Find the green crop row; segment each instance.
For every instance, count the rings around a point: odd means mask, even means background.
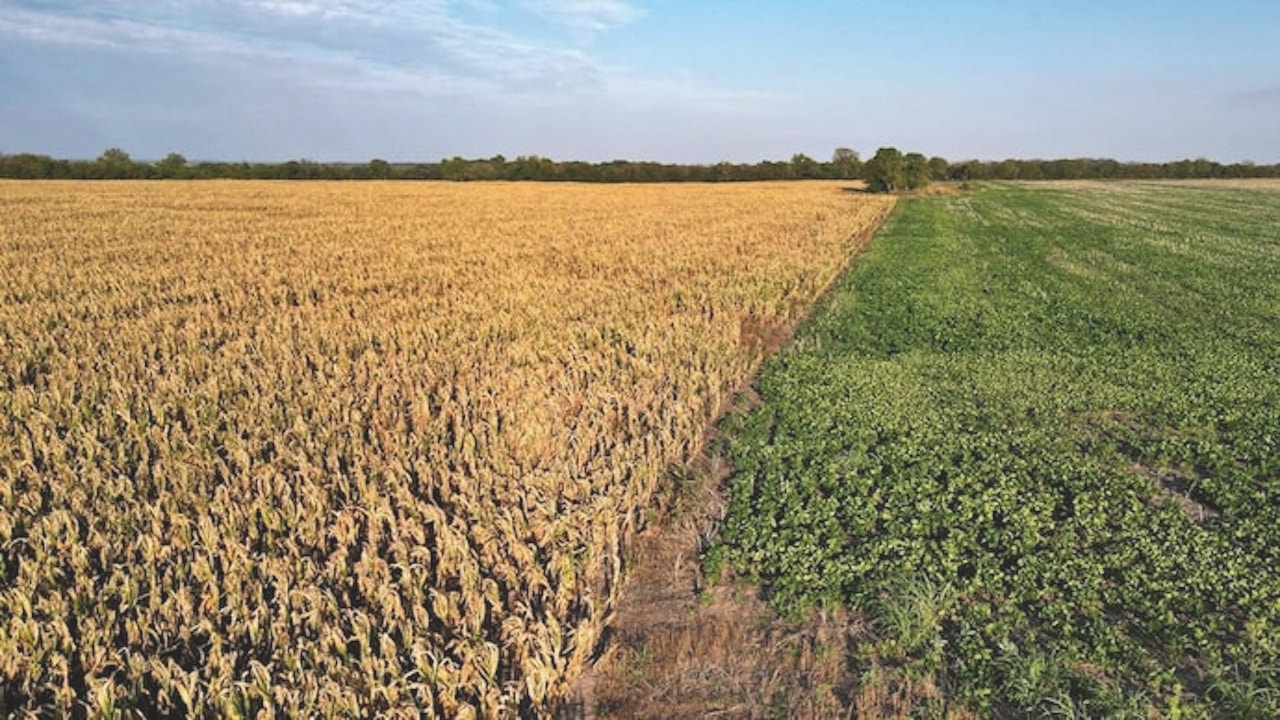
[[[1123,184],[1067,187],[998,186],[977,193],[905,200],[859,261],[785,350],[767,362],[758,385],[764,404],[729,424],[736,475],[716,557],[765,582],[777,608],[793,614],[822,603],[846,603],[874,618],[884,642],[869,652],[932,673],[946,693],[982,714],[1057,712],[1274,716],[1280,708],[1280,348],[1280,192],[1262,189]]]

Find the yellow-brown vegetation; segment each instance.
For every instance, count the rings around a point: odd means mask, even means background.
[[[849,194],[828,183],[606,187],[538,184],[36,183],[0,182],[0,708],[19,713],[108,715],[131,707],[147,714],[492,716],[541,712],[564,691],[596,644],[620,577],[623,549],[668,469],[697,453],[706,427],[783,328],[797,318],[850,259],[859,235],[888,212],[892,199]]]

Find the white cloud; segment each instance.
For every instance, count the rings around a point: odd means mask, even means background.
[[[382,88],[395,83],[398,90],[433,95],[451,95],[463,92],[500,95],[551,92],[570,87],[599,87],[601,69],[590,57],[577,50],[528,42],[494,28],[465,22],[449,14],[447,4],[441,0],[410,2],[399,0],[222,0],[172,0],[142,4],[116,0],[88,5],[79,11],[41,9],[39,4],[18,5],[0,0],[0,42],[6,35],[42,45],[85,46],[177,55],[184,62],[222,63],[229,58],[261,62],[267,70],[282,72],[293,66],[298,83],[325,86],[372,83]]]
[[[534,12],[548,19],[578,31],[598,32],[625,25],[639,18],[642,14],[640,9],[621,0],[525,0],[524,5]]]
[[[256,4],[266,11],[290,17],[300,18],[305,17],[313,17],[325,13],[324,9],[315,3],[309,2],[299,2],[282,0],[274,1],[264,1]]]
[[[0,150],[33,150],[61,156],[95,156],[103,147],[122,146],[138,157],[158,157],[175,150],[193,158],[432,159],[453,155],[542,154],[565,158],[691,157],[706,161],[730,156],[735,124],[746,116],[769,117],[792,105],[773,95],[725,90],[691,74],[659,75],[641,68],[620,68],[603,63],[591,49],[527,36],[496,24],[520,17],[511,7],[480,0],[111,0],[51,5],[33,0],[0,0],[0,102],[10,102],[0,117]],[[576,34],[612,29],[640,15],[632,6],[610,0],[537,1],[539,14]]]
[[[243,44],[219,35],[124,19],[88,17],[13,9],[0,19],[0,35],[7,34],[43,45],[64,46],[90,46],[147,52],[175,52],[181,49],[194,50],[204,53],[224,53],[243,48]]]

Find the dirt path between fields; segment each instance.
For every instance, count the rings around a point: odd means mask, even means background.
[[[766,604],[759,587],[728,576],[708,585],[701,568],[702,554],[714,537],[725,508],[724,486],[731,472],[717,423],[707,431],[703,453],[690,467],[672,473],[672,494],[661,503],[657,519],[634,540],[627,557],[627,577],[595,663],[578,680],[575,696],[558,714],[567,720],[590,720],[608,718],[661,718],[852,717],[859,706],[878,705],[879,699],[852,697],[860,681],[850,661],[856,644],[866,641],[870,630],[862,620],[839,613],[818,612],[799,624],[782,619]],[[747,386],[726,414],[745,413],[760,401],[752,386]],[[793,327],[770,331],[764,340],[766,353],[773,353],[791,337]],[[854,260],[883,223],[887,215],[859,235]]]
[[[721,488],[731,469],[723,457],[711,452],[685,475],[685,487],[664,511],[664,521],[642,534],[634,544],[628,577],[608,630],[602,655],[579,681],[577,696],[561,717],[574,718],[843,717],[855,703],[840,690],[856,687],[856,677],[849,677],[845,659],[865,627],[841,617],[820,613],[803,624],[791,623],[779,618],[764,602],[757,587],[727,578],[708,586],[701,570],[701,555],[722,516],[725,500]]]

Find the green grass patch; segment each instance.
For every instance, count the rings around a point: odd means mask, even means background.
[[[1119,184],[1095,188],[993,186],[972,194],[907,199],[790,345],[768,362],[758,383],[763,403],[732,429],[731,499],[715,558],[764,581],[776,607],[789,614],[832,601],[859,608],[883,625],[882,656],[896,654],[930,669],[954,698],[979,711],[1101,714],[1280,715],[1280,301],[1280,193],[1248,189]]]

